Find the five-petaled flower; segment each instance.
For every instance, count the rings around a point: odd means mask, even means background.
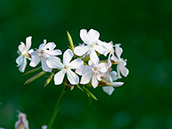
[[[16,60],[17,66],[18,68],[19,66],[19,71],[24,72],[27,64],[27,59],[31,60],[30,59],[30,55],[33,51],[33,49],[29,50],[31,46],[31,41],[32,37],[30,36],[26,38],[26,46],[22,41],[21,43],[18,47],[19,51],[18,51],[20,55],[19,56]]]
[[[54,51],[54,49],[56,46],[54,42],[49,42],[48,44],[46,40],[44,40],[44,44],[43,42],[39,47],[38,50],[35,51],[31,53],[31,59],[30,66],[34,67],[38,65],[41,60],[42,68],[43,70],[47,72],[51,72],[52,69],[51,68],[47,66],[46,60],[51,58],[55,58],[59,60],[61,59],[55,56],[63,54],[62,53],[59,49],[55,49]]]
[[[63,81],[65,74],[66,73],[67,73],[67,77],[70,83],[74,85],[74,84],[78,84],[79,83],[79,79],[78,75],[75,75],[77,74],[70,69],[80,69],[83,65],[83,61],[80,59],[76,59],[72,61],[71,61],[73,57],[73,52],[69,49],[68,49],[64,52],[63,57],[63,63],[57,59],[55,58],[49,59],[48,58],[47,63],[50,68],[56,68],[61,70],[55,74],[54,77],[54,81],[55,85],[60,85]]]
[[[102,42],[99,40],[100,34],[98,31],[91,29],[90,29],[88,33],[87,30],[83,29],[80,30],[80,31],[80,36],[82,40],[84,43],[84,45],[81,45],[74,48],[74,53],[79,56],[83,56],[85,54],[89,53],[90,57],[90,61],[91,60],[96,63],[99,62],[99,59],[97,54],[96,51],[101,54],[105,54],[106,53],[106,49],[104,49],[100,44],[99,46],[99,42]]]
[[[76,70],[77,73],[81,75],[82,75],[82,77],[80,83],[81,84],[86,84],[90,82],[91,79],[91,83],[94,88],[96,88],[98,86],[99,80],[100,82],[103,76],[103,74],[107,72],[108,68],[106,63],[98,63],[100,62],[94,63],[93,61],[89,60],[88,64],[90,65],[84,65],[83,68]]]
[[[15,124],[15,129],[29,129],[29,124],[27,119],[25,118],[27,117],[26,114],[19,112],[18,119],[18,120]]]
[[[125,67],[126,65],[126,61],[121,58],[121,55],[123,51],[121,47],[120,48],[120,44],[115,44],[115,48],[116,56],[113,56],[111,59],[116,62],[114,63],[117,64],[117,68],[118,78],[122,78],[120,74],[120,73],[124,76],[126,77],[129,73],[129,70]]]

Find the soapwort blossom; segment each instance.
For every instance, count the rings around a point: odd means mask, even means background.
[[[120,48],[120,44],[115,44],[115,50],[116,56],[114,56],[110,59],[112,60],[116,63],[114,64],[117,64],[117,68],[118,78],[122,78],[120,74],[120,73],[125,77],[129,74],[129,70],[125,67],[126,65],[126,61],[121,58],[121,55],[123,51],[121,47]]]
[[[15,124],[15,129],[29,129],[29,124],[27,119],[25,118],[27,117],[26,114],[19,112],[18,119],[18,120]]]
[[[69,49],[68,49],[64,52],[63,57],[63,63],[56,58],[48,59],[47,61],[48,67],[53,68],[60,69],[60,71],[55,74],[54,77],[54,81],[55,85],[60,85],[63,81],[65,74],[66,72],[67,76],[67,77],[70,83],[74,85],[74,84],[78,84],[79,83],[79,79],[78,75],[74,72],[73,73],[72,69],[80,69],[83,65],[83,61],[80,59],[76,59],[72,61],[71,61],[73,57],[73,52]]]
[[[74,48],[74,53],[79,56],[84,56],[82,55],[89,54],[90,56],[90,60],[91,60],[96,63],[99,62],[99,59],[97,54],[96,51],[101,54],[102,54],[106,53],[106,49],[104,49],[100,44],[99,46],[99,42],[102,42],[99,39],[100,35],[101,34],[97,31],[93,29],[90,29],[87,33],[87,30],[83,29],[81,29],[80,32],[80,37],[84,43],[84,45],[81,45]]]
[[[80,83],[81,84],[86,84],[90,82],[91,79],[91,83],[94,88],[96,88],[101,80],[102,76],[103,76],[103,74],[107,72],[108,68],[106,63],[100,63],[98,62],[96,63],[91,60],[89,60],[88,65],[84,65],[82,69],[78,69],[76,72],[80,75],[82,75],[82,77]]]
[[[20,54],[18,58],[16,59],[17,67],[19,67],[19,71],[22,72],[24,72],[27,64],[27,59],[29,59],[30,61],[31,56],[30,55],[33,51],[33,49],[29,50],[31,46],[31,41],[32,37],[30,36],[26,38],[26,46],[22,41],[21,43],[18,47],[19,50],[18,51],[19,55]]]
[[[59,49],[55,49],[56,46],[54,42],[49,42],[48,44],[46,40],[44,40],[42,44],[39,46],[38,50],[35,51],[31,53],[31,59],[30,66],[34,67],[38,65],[40,61],[42,65],[42,69],[47,72],[51,72],[52,69],[49,67],[48,66],[46,62],[46,60],[51,58],[55,58],[59,60],[61,59],[55,56],[63,54],[62,53]]]
[[[109,72],[108,70],[108,72],[104,74],[103,78],[105,82],[105,85],[107,85],[102,87],[104,92],[105,92],[110,95],[113,93],[114,89],[114,87],[118,87],[123,85],[125,83],[121,82],[114,82],[118,79],[117,74],[117,73],[118,72],[114,71]]]

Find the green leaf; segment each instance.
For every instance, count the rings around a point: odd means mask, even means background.
[[[40,67],[33,69],[29,71],[22,75],[24,76],[28,75],[37,71],[41,69],[41,67]]]
[[[72,51],[74,51],[74,47],[72,38],[69,32],[67,30],[67,34],[68,38],[71,48]]]
[[[52,73],[48,78],[45,83],[44,86],[45,87],[49,84],[52,79],[54,75],[54,73]]]
[[[39,73],[27,80],[24,84],[25,85],[30,83],[39,78],[45,74],[47,73],[43,71]]]
[[[86,92],[89,98],[89,95],[92,99],[97,100],[98,100],[95,96],[95,95],[90,92],[86,87],[83,87],[83,88]]]

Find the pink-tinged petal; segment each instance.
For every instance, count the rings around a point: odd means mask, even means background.
[[[79,78],[71,69],[67,69],[67,77],[70,83],[74,85],[74,84],[78,84],[79,82]]]
[[[110,85],[113,87],[118,87],[123,85],[125,83],[123,82],[112,82]]]
[[[86,29],[81,29],[80,32],[80,37],[84,43],[89,44],[91,43],[90,37],[89,37]]]
[[[26,68],[27,62],[26,58],[24,57],[22,62],[19,68],[19,69],[20,72],[24,72],[25,68]]]
[[[56,46],[57,45],[53,42],[51,42],[47,43],[44,47],[46,49],[50,50],[51,51],[52,49],[53,51]]]
[[[64,66],[61,62],[59,58],[57,57],[53,57],[55,58],[47,59],[46,64],[47,62],[48,67],[53,68],[58,68],[62,69]]]
[[[120,48],[120,44],[115,44],[115,51],[118,58],[119,60],[120,58],[120,57],[123,51],[121,47]]]
[[[35,51],[31,53],[31,59],[30,66],[33,67],[37,66],[38,65],[40,61],[40,57],[38,56],[39,52]]]
[[[16,59],[17,67],[18,67],[22,64],[23,60],[24,57],[21,55]]]
[[[93,29],[90,29],[88,33],[89,38],[90,36],[91,41],[95,42],[99,39],[100,35],[101,34],[97,31]]]
[[[98,53],[106,55],[105,54],[107,53],[107,49],[106,49],[99,45],[95,45],[94,48]]]
[[[49,68],[46,62],[47,59],[42,58],[44,59],[41,60],[42,68],[43,70],[47,72],[51,72],[52,70],[50,67]]]
[[[65,69],[61,69],[59,72],[54,75],[54,81],[55,85],[59,85],[63,82],[64,76],[66,72]]]
[[[91,50],[90,56],[90,60],[96,64],[98,64],[99,60],[99,59],[95,51],[93,50]]]
[[[21,43],[18,47],[19,51],[22,52],[25,50],[25,45],[22,41]]]
[[[30,36],[26,38],[26,46],[25,50],[28,51],[29,50],[31,46],[31,42],[32,36]]]
[[[110,86],[105,86],[107,87],[102,87],[103,91],[109,95],[111,95],[115,89],[114,88]]]
[[[100,63],[98,66],[100,72],[105,73],[108,71],[108,65],[105,63]]]
[[[55,50],[50,50],[52,51],[48,50],[45,50],[45,54],[46,52],[47,54],[55,56],[56,55],[61,55],[62,54],[61,50],[57,49]]]
[[[91,82],[93,87],[96,88],[98,85],[98,81],[96,77],[97,76],[93,76],[92,78],[92,82]]]
[[[82,67],[84,63],[81,59],[77,59],[73,60],[73,61],[69,63],[70,68],[73,69],[78,69]]]
[[[78,46],[74,48],[74,54],[80,56],[85,55],[83,54],[87,54],[86,53],[89,49],[89,47],[87,46]]]
[[[89,83],[92,77],[92,74],[91,73],[87,73],[85,74],[81,77],[80,85],[81,84],[85,84]]]
[[[73,56],[73,52],[69,49],[68,49],[64,52],[63,57],[63,64],[66,65],[70,62]]]
[[[117,72],[115,71],[111,71],[109,74],[114,82],[115,81],[118,79],[117,74]]]

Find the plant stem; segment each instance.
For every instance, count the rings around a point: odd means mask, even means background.
[[[57,113],[58,113],[61,106],[64,95],[66,91],[65,90],[66,87],[65,84],[61,93],[57,103],[53,114],[51,119],[48,125],[48,128],[46,129],[51,129],[52,126],[56,117]]]

